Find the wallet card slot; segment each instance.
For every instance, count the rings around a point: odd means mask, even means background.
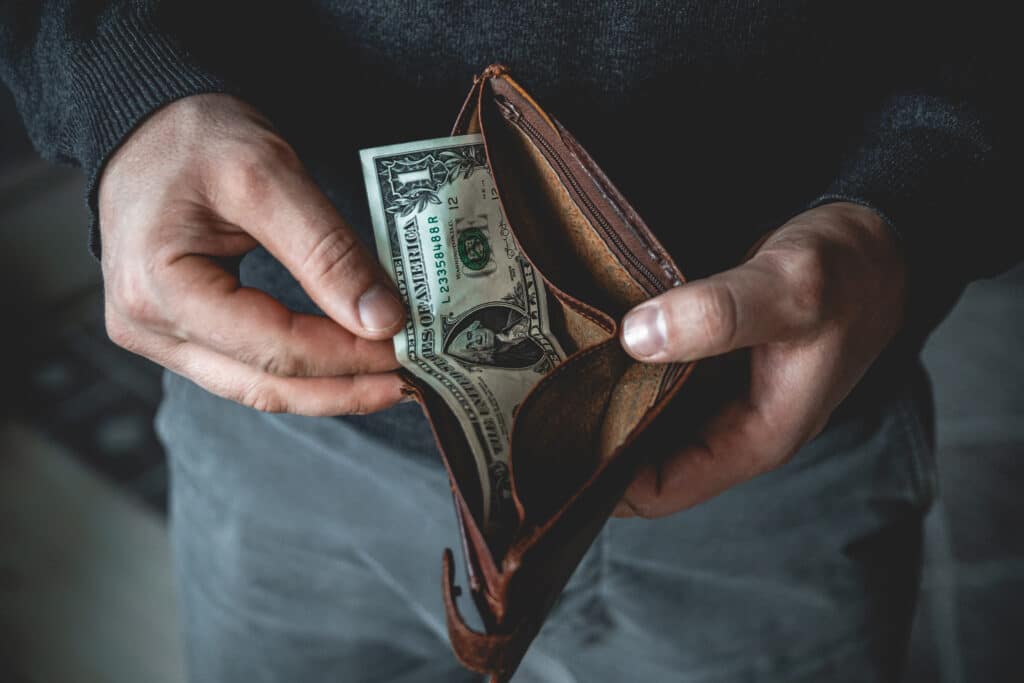
[[[622,263],[622,258],[594,226],[594,219],[581,209],[571,190],[542,151],[524,130],[505,119],[494,106],[482,106],[481,118],[488,158],[505,217],[524,255],[549,284],[574,302],[585,303],[602,313],[610,322],[634,305],[649,297],[650,293]]]
[[[539,520],[556,511],[599,465],[601,456],[599,441],[613,389],[625,372],[630,362],[615,338],[578,354],[546,376],[523,401],[514,423],[510,453],[510,467],[513,491],[521,520]]]
[[[582,183],[572,168],[544,135],[517,109],[503,95],[495,97],[495,103],[508,121],[522,130],[534,143],[549,162],[556,166],[572,192],[573,196],[600,234],[613,250],[619,260],[628,264],[638,276],[637,281],[652,297],[664,289],[659,280],[641,259],[628,249],[622,236],[610,226],[606,217],[598,209],[583,187]]]
[[[548,306],[549,322],[551,331],[569,356],[580,350],[588,348],[609,338],[614,332],[614,327],[598,313],[587,309],[567,300],[553,288],[548,288]]]
[[[430,418],[428,421],[434,433],[436,443],[444,445],[442,449],[443,460],[450,477],[458,486],[457,494],[462,497],[466,507],[476,519],[482,518],[483,504],[483,490],[479,476],[479,472],[467,436],[455,415],[438,393],[426,383],[403,371],[412,389],[412,394],[417,397]]]
[[[669,373],[672,366],[631,362],[611,391],[605,417],[602,423],[598,441],[599,460],[603,461],[610,457],[621,444],[625,442],[634,428],[640,423],[660,397],[663,391],[664,379]]]
[[[640,364],[627,357],[616,339],[611,339],[573,357],[550,373],[523,401],[513,427],[510,461],[513,494],[522,520],[534,525],[540,524],[568,502],[630,438],[664,394],[665,377],[677,366]]]
[[[526,137],[552,168],[597,235],[604,241],[619,263],[645,292],[644,299],[655,295],[681,282],[678,271],[633,210],[621,201],[621,196],[571,137],[566,140],[564,130],[543,116],[532,101],[517,95],[517,89],[500,80],[493,83],[494,94],[490,101],[507,124],[515,128]]]

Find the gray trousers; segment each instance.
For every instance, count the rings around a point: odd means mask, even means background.
[[[735,488],[697,508],[662,520],[610,520],[584,560],[515,677],[514,683],[810,681],[895,681],[902,662],[919,582],[923,515],[934,496],[934,475],[926,383],[910,380],[879,398],[839,412],[828,429],[784,467]],[[425,429],[420,444],[396,444],[386,428],[368,432],[342,420],[260,414],[213,396],[170,374],[157,426],[172,463],[172,536],[190,678],[199,683],[437,682],[481,681],[458,666],[448,646],[441,600],[441,555],[443,547],[457,548],[454,513],[445,475]],[[405,404],[393,411],[395,421],[415,420],[418,406]],[[471,602],[462,598],[463,613],[473,613]]]

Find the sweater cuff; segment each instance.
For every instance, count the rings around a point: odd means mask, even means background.
[[[856,202],[874,210],[893,229],[903,253],[906,270],[906,321],[897,341],[915,353],[956,302],[968,282],[985,272],[992,257],[984,235],[998,210],[999,177],[989,122],[965,100],[918,93],[891,97],[868,127],[859,149],[848,158],[835,179],[813,206],[839,200]]]
[[[146,18],[126,15],[122,20],[105,24],[96,35],[69,58],[68,71],[73,108],[60,143],[62,152],[79,161],[87,179],[87,202],[91,212],[90,249],[98,259],[100,253],[98,202],[99,180],[106,163],[123,141],[147,116],[166,104],[189,95],[232,90],[222,80],[201,68],[181,45]]]

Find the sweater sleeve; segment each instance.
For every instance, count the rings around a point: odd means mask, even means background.
[[[0,1],[0,77],[11,90],[35,147],[45,158],[82,167],[87,179],[87,199],[92,213],[91,248],[98,256],[97,195],[99,177],[105,164],[121,142],[147,115],[169,102],[192,94],[230,91],[223,79],[201,67],[169,20],[164,20],[160,0],[115,0],[107,3],[93,0],[41,0],[37,2]]]
[[[928,335],[948,313],[970,280],[993,276],[1019,260],[1024,252],[1011,234],[1010,213],[1012,101],[1003,95],[1010,81],[1000,77],[1009,61],[996,54],[1002,43],[988,31],[980,17],[957,22],[955,17],[940,17],[917,14],[908,21],[905,46],[893,66],[897,87],[882,98],[881,105],[869,116],[833,182],[812,205],[847,200],[874,209],[891,227],[899,240],[907,266],[907,309],[905,327],[897,342],[912,352],[918,351]]]

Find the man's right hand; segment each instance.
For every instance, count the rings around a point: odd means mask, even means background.
[[[384,272],[319,190],[290,148],[252,107],[228,95],[196,95],[179,100],[155,112],[124,143],[105,167],[98,192],[107,332],[113,341],[188,378],[213,393],[259,410],[317,415],[373,412],[399,402],[401,382],[391,339],[404,322],[404,310]],[[239,256],[261,244],[289,270],[328,318],[294,313],[263,292],[242,286],[216,259]]]

